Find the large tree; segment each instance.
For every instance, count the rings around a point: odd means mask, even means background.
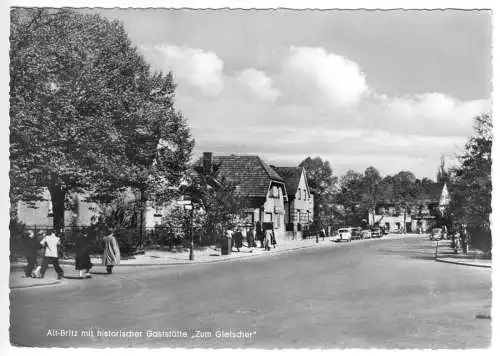
[[[199,167],[195,165],[187,177],[187,181],[188,185],[183,189],[184,193],[188,194],[196,206],[200,208],[199,212],[198,229],[202,238],[205,238],[206,242],[211,241],[213,242],[214,238],[223,236],[223,232],[232,227],[236,223],[241,223],[244,216],[244,209],[252,202],[249,198],[239,193],[238,186],[238,182],[230,181],[220,176],[218,170],[220,165],[213,165],[209,171],[205,171],[203,167]]]
[[[444,156],[441,156],[441,159],[440,164],[436,178],[437,182],[441,184],[448,183],[450,178],[449,173],[446,168],[445,163]]]
[[[408,171],[402,171],[393,176],[393,200],[394,202],[403,214],[403,231],[406,232],[406,220],[408,215],[420,196],[421,190],[415,176],[412,172]]]
[[[368,167],[365,171],[362,180],[362,200],[363,204],[368,212],[372,215],[372,221],[375,222],[375,211],[377,204],[379,204],[383,195],[383,191],[381,188],[381,184],[382,179],[377,169],[373,167]]]
[[[492,164],[491,153],[493,138],[493,127],[491,114],[484,114],[475,118],[474,136],[470,137],[465,147],[465,152],[459,156],[459,165],[452,170],[452,177],[451,202],[450,211],[455,221],[469,224],[490,231],[491,198],[492,190],[491,167]]]
[[[337,179],[333,174],[329,161],[324,161],[319,157],[314,158],[308,157],[300,163],[299,166],[305,168],[309,186],[314,190],[314,217],[316,219],[330,211],[329,207],[334,204],[334,194],[336,189]]]
[[[11,12],[10,90],[10,158],[11,200],[35,201],[41,199],[44,188],[49,190],[53,206],[55,228],[63,228],[65,203],[70,193],[84,189],[102,194],[116,188],[130,187],[146,190],[147,184],[157,180],[163,182],[162,187],[177,183],[189,159],[193,144],[185,121],[173,107],[174,84],[171,75],[152,74],[149,67],[131,44],[120,22],[105,20],[97,15],[85,15],[71,10],[15,9]]]
[[[349,170],[341,177],[340,184],[340,190],[336,197],[337,202],[343,205],[345,214],[345,223],[358,226],[362,221],[365,215],[366,209],[362,206],[363,196],[363,175],[353,170]]]

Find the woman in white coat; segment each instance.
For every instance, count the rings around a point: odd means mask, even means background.
[[[106,266],[106,270],[108,274],[111,274],[114,266],[120,264],[120,252],[118,243],[112,231],[108,230],[107,232],[108,234],[103,238],[104,246],[104,251],[102,259],[102,263]]]

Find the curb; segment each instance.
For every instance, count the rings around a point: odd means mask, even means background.
[[[57,281],[57,280],[55,281],[42,284],[37,284],[21,286],[9,286],[10,290],[19,289],[32,288],[50,286],[57,285],[62,283],[61,281]]]
[[[319,247],[320,246],[325,246],[321,244],[316,245],[304,246],[292,248],[284,250],[270,251],[267,253],[243,256],[236,256],[217,260],[217,259],[206,261],[196,261],[191,262],[187,260],[183,262],[177,263],[170,262],[160,263],[123,263],[119,265],[114,266],[115,268],[126,267],[143,267],[166,266],[177,266],[194,265],[216,263],[220,263],[228,261],[247,259],[260,257],[277,255],[289,252],[303,249]],[[74,263],[70,262],[63,263],[61,260],[60,265],[63,266],[74,266]],[[15,266],[11,267],[11,271],[20,270],[24,268],[23,266]]]
[[[334,240],[326,240],[321,242],[319,243],[310,245],[291,248],[284,250],[270,251],[266,253],[244,256],[238,256],[221,259],[217,260],[217,259],[206,261],[196,261],[191,262],[188,260],[178,263],[167,262],[163,263],[124,263],[115,266],[115,268],[126,267],[142,267],[165,266],[177,266],[194,265],[216,263],[220,263],[230,261],[261,257],[262,256],[271,256],[289,252],[294,251],[311,248],[317,248],[315,247],[325,246],[322,242],[327,242],[329,241],[334,243],[328,246],[335,246],[339,243]],[[61,266],[74,266],[73,262],[63,260],[59,262]],[[11,266],[11,271],[20,270],[24,268],[24,266]],[[404,238],[404,236],[393,236],[384,240]],[[384,239],[374,239],[358,240],[358,242],[365,241],[378,241]],[[94,265],[100,265],[99,263]]]
[[[450,264],[461,265],[477,267],[490,268],[492,268],[491,265],[477,264],[465,262],[455,261],[447,260],[443,258],[436,258],[435,260],[438,262],[448,263]]]

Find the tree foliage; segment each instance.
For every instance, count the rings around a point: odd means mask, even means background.
[[[12,201],[23,200],[31,201],[42,199],[43,189],[49,188],[54,210],[54,226],[59,229],[64,223],[65,202],[70,193],[84,189],[96,193],[96,198],[111,201],[117,189],[135,188],[148,193],[166,194],[167,187],[178,183],[190,157],[193,144],[185,119],[173,107],[175,86],[171,74],[153,73],[128,38],[120,22],[106,20],[96,15],[85,15],[71,10],[27,9],[13,9],[11,13],[10,90],[10,173],[11,185],[10,196]]]
[[[491,114],[484,114],[475,118],[474,135],[470,137],[465,147],[465,152],[459,156],[459,165],[452,170],[452,179],[451,200],[450,213],[457,222],[465,223],[489,229],[490,223],[492,186],[491,171],[492,160],[491,156],[491,152],[493,140],[493,127]]]
[[[333,204],[334,198],[334,194],[336,190],[337,178],[333,174],[329,161],[324,161],[319,157],[314,158],[308,157],[299,164],[299,167],[305,168],[307,180],[309,185],[313,190],[314,194],[314,215],[315,219],[318,219],[320,215],[324,214],[331,209],[328,208]]]
[[[185,191],[201,209],[197,213],[199,218],[197,222],[198,226],[198,230],[204,234],[206,239],[212,240],[218,236],[222,236],[223,232],[228,229],[241,222],[245,208],[248,206],[249,200],[238,192],[238,182],[229,181],[223,177],[219,177],[217,165],[214,165],[212,172],[204,172],[202,167],[194,167],[190,173],[188,185]]]
[[[441,160],[440,164],[436,178],[437,182],[442,184],[447,183],[448,183],[450,179],[450,175],[445,166],[445,163],[444,156],[441,156]]]

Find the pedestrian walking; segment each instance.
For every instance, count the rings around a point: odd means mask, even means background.
[[[37,253],[41,246],[33,231],[29,230],[27,238],[23,241],[24,243],[24,248],[25,256],[27,260],[27,264],[24,270],[26,277],[31,277],[37,262]]]
[[[251,227],[247,233],[247,244],[249,248],[253,248],[257,247],[256,243],[255,242],[255,230],[252,228]]]
[[[38,250],[37,249],[36,262],[36,266],[32,273],[32,278],[40,278],[41,276],[41,270],[45,256],[45,247],[40,244],[41,239],[37,236],[36,237],[36,238],[40,246]]]
[[[112,274],[113,267],[120,264],[120,252],[118,243],[116,239],[112,230],[106,229],[106,235],[103,239],[104,245],[104,250],[102,258],[102,263],[106,266],[106,270],[108,274]]]
[[[75,242],[76,244],[75,265],[75,269],[79,272],[79,276],[81,279],[86,278],[91,278],[90,270],[93,265],[90,258],[91,239],[86,232],[85,232],[80,235],[78,235]]]
[[[256,226],[256,236],[257,238],[260,242],[260,248],[265,248],[264,242],[265,238],[265,231],[264,231],[262,223],[259,221],[257,221]]]
[[[237,226],[236,231],[232,234],[233,243],[237,250],[237,252],[240,252],[240,248],[242,247],[243,236],[242,235],[241,228]]]
[[[462,224],[461,226],[460,233],[460,238],[461,240],[463,253],[467,255],[468,253],[469,246],[470,242],[470,237],[467,230],[466,224]]]
[[[265,250],[268,251],[270,250],[270,246],[272,239],[272,228],[268,227],[265,229],[264,246]]]
[[[274,231],[274,228],[271,228],[271,243],[273,246],[273,248],[276,248],[276,243],[277,245],[275,233]]]
[[[452,245],[455,254],[458,254],[460,246],[460,233],[459,231],[455,231],[453,235]]]
[[[443,225],[442,228],[442,238],[443,240],[447,239],[448,233],[448,231],[446,225]]]
[[[51,230],[51,233],[43,238],[39,243],[45,248],[43,262],[40,271],[40,278],[44,278],[47,269],[49,264],[52,264],[57,274],[57,280],[63,278],[64,274],[62,269],[59,264],[59,254],[61,245],[60,238],[56,234],[55,230]]]

